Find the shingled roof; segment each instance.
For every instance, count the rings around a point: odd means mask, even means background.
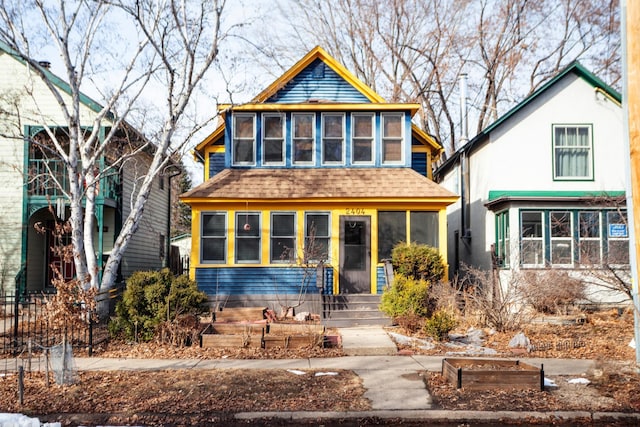
[[[226,169],[207,181],[181,196],[182,199],[199,199],[204,198],[227,199],[285,199],[356,198],[360,199],[379,198],[401,199],[414,198],[434,198],[454,200],[457,196],[420,174],[409,168],[322,168],[264,169]]]

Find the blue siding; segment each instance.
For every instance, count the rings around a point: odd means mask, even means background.
[[[225,153],[209,153],[209,177],[211,178],[221,171],[225,168]]]
[[[283,268],[271,267],[221,267],[219,268],[196,268],[195,278],[199,289],[210,295],[283,295],[300,293],[300,288],[303,284],[304,270],[298,267]],[[316,284],[316,273],[314,269],[306,281],[307,293],[312,294],[319,293]],[[333,279],[333,270],[329,267],[325,272],[325,289],[331,290]]]
[[[412,153],[411,168],[422,175],[426,177],[427,167],[427,158],[426,153]]]
[[[383,266],[378,266],[376,270],[377,282],[377,294],[382,294],[386,285],[386,279]]]
[[[330,100],[334,102],[349,103],[366,103],[370,102],[362,93],[355,88],[319,59],[317,59],[306,68],[299,73],[274,95],[265,102],[271,103],[299,103],[306,102],[310,99]]]

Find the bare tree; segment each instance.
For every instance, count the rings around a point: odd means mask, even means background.
[[[0,11],[0,39],[29,67],[33,80],[44,84],[55,101],[64,122],[53,128],[50,118],[35,114],[30,119],[42,126],[50,143],[46,149],[63,162],[68,189],[57,183],[70,203],[70,224],[77,278],[84,287],[107,289],[113,285],[118,266],[132,236],[137,230],[155,178],[180,154],[199,127],[191,115],[193,98],[218,55],[218,45],[224,34],[221,23],[225,0],[188,1],[184,0],[113,0],[45,2],[41,0],[33,0],[25,2],[3,2]],[[143,150],[151,155],[150,167],[138,182],[129,216],[125,218],[110,255],[103,270],[102,281],[98,282],[98,264],[93,236],[96,187],[102,177],[120,167]],[[54,47],[62,62],[69,88],[68,95],[55,84],[51,74],[33,57],[44,46]],[[159,131],[149,135],[137,135],[128,124],[129,119],[141,124],[140,102],[149,91],[156,94],[153,103],[158,113],[154,123]],[[81,86],[101,84],[103,103],[93,117],[86,117],[81,107]],[[131,150],[122,152],[108,168],[99,168],[100,160],[123,134],[139,142]],[[36,93],[29,93],[37,104]]]
[[[617,0],[542,0],[534,2],[529,0],[480,0],[423,2],[418,0],[338,0],[330,2],[319,0],[300,0],[293,3],[282,0],[280,10],[292,24],[290,32],[278,25],[278,34],[268,33],[269,44],[260,50],[273,68],[273,58],[279,58],[284,69],[290,63],[282,59],[309,50],[311,44],[320,44],[358,77],[389,101],[421,103],[420,124],[424,130],[436,137],[450,154],[459,147],[461,131],[457,83],[462,73],[469,75],[470,127],[480,131],[574,60],[581,60],[611,85],[620,84],[620,62],[619,9]]]

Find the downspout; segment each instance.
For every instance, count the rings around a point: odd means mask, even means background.
[[[171,231],[171,222],[172,204],[172,200],[171,196],[172,190],[171,179],[182,174],[182,170],[179,168],[172,173],[173,174],[168,174],[168,169],[172,167],[176,167],[176,165],[170,165],[166,167],[164,172],[168,179],[167,214],[166,236],[165,239],[165,250],[164,267],[169,269],[170,265],[170,260],[171,238],[170,239]]]
[[[469,189],[469,169],[467,153],[464,147],[468,142],[468,119],[467,96],[467,75],[463,73],[459,76],[460,90],[460,106],[461,128],[460,145],[463,149],[460,156],[460,161],[461,175],[460,179],[461,213],[461,225],[460,236],[466,243],[470,238],[470,224]]]

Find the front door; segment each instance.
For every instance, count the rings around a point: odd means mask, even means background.
[[[340,293],[371,293],[371,269],[370,228],[370,216],[340,216],[340,248],[339,283]]]

